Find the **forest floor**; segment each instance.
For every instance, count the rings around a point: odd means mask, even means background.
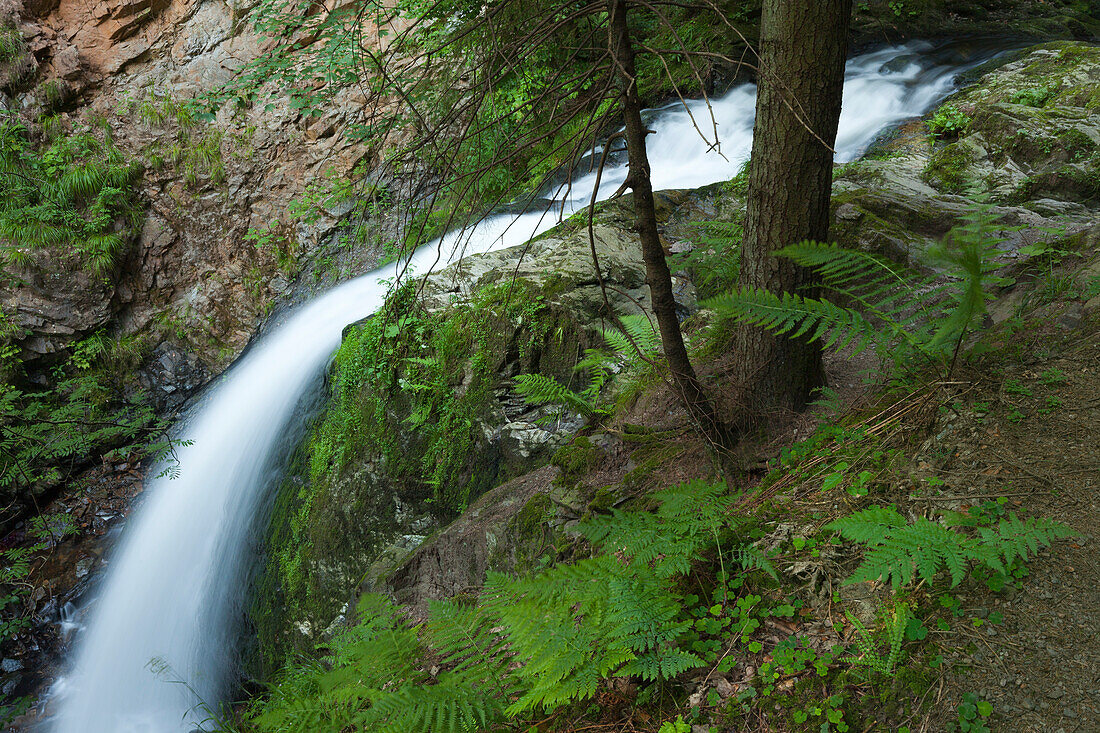
[[[847,688],[860,703],[863,731],[1003,731],[1007,733],[1084,733],[1100,730],[1100,368],[1100,260],[1088,246],[1062,266],[1020,273],[1019,284],[992,305],[990,326],[981,332],[981,343],[947,381],[925,376],[883,400],[883,371],[866,359],[829,358],[829,379],[841,412],[831,415],[818,409],[793,419],[758,452],[770,466],[782,451],[829,425],[873,426],[878,446],[898,456],[876,471],[872,504],[893,504],[908,517],[989,511],[1052,519],[1070,527],[1077,536],[1057,541],[1018,568],[1004,588],[994,593],[977,574],[954,588],[921,583],[904,597],[917,604],[930,635],[924,645],[909,646],[908,669],[897,669],[899,682]],[[865,500],[821,488],[828,474],[842,464],[851,475],[864,466],[829,448],[818,453],[817,466],[799,470],[746,496],[746,505],[777,517],[788,533],[811,535],[827,522],[867,504]],[[891,593],[881,584],[845,586],[838,581],[854,569],[856,558],[840,547],[831,558],[809,562],[820,569],[805,588],[794,588],[790,564],[782,592],[827,599],[814,609],[819,619],[791,633],[810,633],[821,620],[841,632],[849,644],[859,635],[842,610],[866,608],[869,625]],[[711,731],[787,731],[787,724],[759,707],[742,717],[711,716]],[[684,453],[657,472],[659,485],[684,480],[683,469],[705,461],[690,437]],[[662,412],[672,424],[671,395],[658,400],[656,390],[630,416],[631,421],[659,425]],[[992,713],[968,729],[959,718],[959,705],[967,700],[992,705]],[[723,699],[752,683],[733,679]],[[842,604],[830,605],[826,589],[839,592]],[[703,374],[722,367],[710,363]]]
[[[958,699],[967,691],[993,704],[993,730],[1032,732],[1100,731],[1100,556],[1097,552],[1100,525],[1100,308],[1084,315],[1080,306],[1054,303],[1032,319],[1028,328],[1004,337],[1012,342],[991,370],[966,375],[971,383],[959,400],[962,405],[944,419],[919,460],[935,465],[943,494],[964,497],[961,501],[972,506],[987,498],[1004,497],[1020,515],[1050,517],[1072,527],[1080,536],[1058,542],[1028,564],[1028,576],[1000,593],[984,592],[980,585],[971,584],[959,595],[961,616],[941,646],[957,673],[945,677],[936,699]]]

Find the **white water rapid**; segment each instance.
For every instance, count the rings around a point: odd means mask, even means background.
[[[301,416],[300,397],[311,389],[338,345],[344,325],[373,313],[382,303],[395,268],[392,264],[337,287],[294,312],[255,344],[199,403],[193,406],[182,437],[191,443],[179,450],[178,477],[151,480],[142,503],[131,516],[91,608],[88,626],[78,639],[75,667],[59,687],[58,716],[49,724],[55,733],[185,733],[199,726],[205,715],[196,705],[200,699],[214,706],[233,684],[245,573],[256,529],[254,517],[263,513],[266,489],[285,461],[280,439]],[[938,65],[921,54],[929,48],[913,45],[866,54],[850,61],[837,149],[840,162],[858,156],[883,127],[923,113],[951,90],[959,66]],[[709,151],[680,105],[656,111],[648,144],[655,189],[691,188],[731,178],[750,153],[755,89],[743,84],[712,103],[725,157]],[[542,212],[490,217],[464,236],[466,254],[522,243],[588,203],[592,180],[574,180],[569,198],[559,200],[552,215]],[[453,260],[454,236],[417,250],[413,269]],[[616,190],[627,172],[620,166],[605,173],[600,193],[605,196]],[[690,109],[701,130],[712,130],[705,104],[696,101]]]

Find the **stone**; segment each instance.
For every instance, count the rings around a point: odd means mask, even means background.
[[[24,665],[22,661],[12,658],[5,658],[0,661],[0,671],[10,674],[23,669]]]
[[[73,82],[77,80],[82,76],[83,72],[79,51],[75,46],[68,46],[55,54],[52,61],[54,69],[54,73],[60,78],[66,81]]]
[[[838,207],[836,213],[836,218],[841,221],[856,221],[863,217],[863,212],[853,204],[849,203],[845,203]]]

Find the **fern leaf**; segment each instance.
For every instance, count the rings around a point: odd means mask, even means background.
[[[881,345],[884,340],[877,327],[856,311],[838,306],[827,300],[818,300],[791,293],[775,294],[761,289],[745,289],[714,297],[703,305],[742,322],[762,327],[781,335],[813,341],[821,341],[826,348],[841,348],[854,343],[857,353],[873,345]]]
[[[514,381],[516,392],[525,398],[530,404],[561,404],[589,419],[605,414],[583,396],[564,386],[547,376],[539,374],[523,374],[516,377]]]

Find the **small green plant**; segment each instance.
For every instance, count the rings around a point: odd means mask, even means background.
[[[946,139],[954,139],[967,132],[971,123],[971,117],[954,105],[947,104],[940,107],[925,124],[933,136]]]
[[[1010,101],[1015,104],[1020,104],[1030,107],[1039,108],[1044,107],[1049,100],[1056,96],[1059,90],[1059,85],[1053,84],[1047,84],[1027,88],[1019,91],[1010,97]]]
[[[957,715],[955,723],[960,733],[989,733],[990,729],[986,723],[987,719],[992,715],[993,707],[989,702],[979,699],[973,692],[967,692],[962,696],[962,700],[956,709]]]
[[[1065,382],[1067,378],[1062,370],[1056,367],[1052,367],[1039,375],[1040,382],[1047,386],[1053,386],[1061,384]]]
[[[1021,520],[1014,514],[988,526],[980,516],[949,514],[946,525],[921,517],[910,523],[892,506],[877,506],[860,511],[824,526],[824,531],[835,531],[846,539],[866,545],[868,549],[861,564],[846,583],[880,580],[891,583],[894,588],[906,586],[916,578],[931,582],[941,570],[947,570],[953,588],[961,583],[973,563],[997,573],[1006,574],[1016,560],[1023,561],[1057,539],[1075,535],[1070,528],[1053,520],[1032,518]],[[974,535],[963,533],[960,528],[974,528]]]
[[[1081,293],[1081,298],[1084,300],[1090,300],[1100,295],[1100,276],[1097,276],[1090,279],[1085,285]]]
[[[525,374],[515,377],[515,389],[528,403],[533,405],[556,404],[590,419],[598,420],[611,414],[611,409],[600,404],[601,392],[611,376],[610,367],[617,361],[631,359],[639,350],[644,357],[649,358],[658,352],[659,337],[646,316],[628,316],[621,319],[622,330],[605,327],[602,332],[612,354],[600,349],[587,349],[584,358],[575,365],[574,370],[588,375],[589,381],[584,390],[577,392],[542,374]]]
[[[846,659],[855,667],[864,667],[881,676],[888,676],[893,674],[902,658],[902,645],[914,619],[909,605],[905,602],[897,602],[892,611],[884,615],[883,623],[877,633],[873,633],[851,612],[846,611],[846,616],[858,632],[856,643],[857,653]]]
[[[691,725],[684,721],[682,716],[678,716],[674,721],[667,721],[662,724],[657,733],[691,733]]]

